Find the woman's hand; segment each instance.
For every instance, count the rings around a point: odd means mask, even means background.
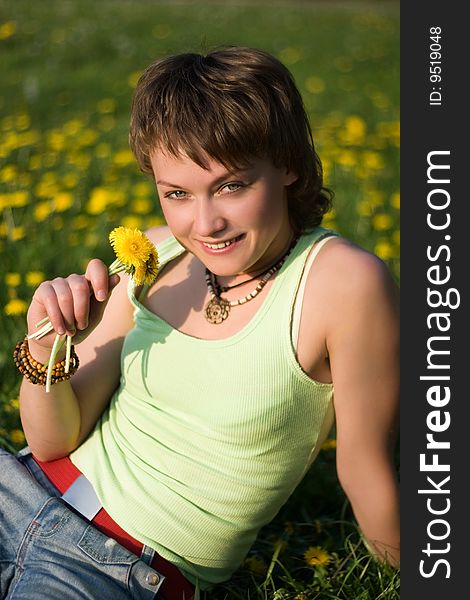
[[[119,282],[119,275],[108,276],[108,268],[100,259],[92,259],[88,264],[84,275],[72,274],[65,278],[60,277],[41,283],[34,294],[27,314],[28,326],[28,334],[36,333],[37,329],[36,324],[47,317],[55,330],[38,340],[34,339],[34,347],[40,346],[50,350],[53,344],[56,334],[73,336],[73,343],[78,344],[88,337],[102,319],[103,313],[112,290]]]

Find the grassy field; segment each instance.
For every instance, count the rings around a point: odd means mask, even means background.
[[[207,51],[220,45],[247,45],[267,49],[283,61],[292,71],[303,94],[326,175],[326,184],[336,192],[334,207],[324,222],[381,257],[399,282],[399,2],[371,2],[159,2],[148,0],[41,0],[0,0],[0,343],[0,445],[14,451],[25,443],[18,416],[18,376],[11,359],[12,348],[25,332],[25,312],[34,289],[41,280],[81,270],[93,255],[111,263],[113,256],[107,240],[108,232],[118,224],[145,228],[163,221],[151,182],[139,172],[126,143],[131,95],[139,74],[156,57],[179,51]],[[245,563],[228,584],[216,588],[211,599],[398,599],[399,574],[374,562],[363,549],[347,502],[334,474],[335,452],[333,439],[323,449],[314,468],[272,524],[263,530]]]

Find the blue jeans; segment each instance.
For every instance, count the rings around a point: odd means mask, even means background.
[[[158,591],[160,574],[149,566],[152,559],[152,551],[145,546],[141,559],[101,532],[67,505],[60,497],[60,493],[46,478],[27,450],[15,456],[0,448],[0,599],[17,600],[134,600],[164,599]]]

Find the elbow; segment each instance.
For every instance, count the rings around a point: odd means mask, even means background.
[[[52,444],[48,444],[43,441],[40,443],[35,443],[32,441],[27,440],[29,449],[34,457],[36,459],[40,462],[50,462],[69,456],[71,452],[75,449],[76,445],[70,444],[66,445]]]

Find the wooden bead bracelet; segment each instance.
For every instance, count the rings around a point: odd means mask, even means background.
[[[23,340],[17,343],[13,354],[14,361],[21,374],[33,384],[46,385],[47,372],[48,366],[36,361],[30,353],[26,336]],[[65,369],[66,362],[65,359],[55,364],[52,368],[52,374],[51,383],[53,384],[70,379],[77,370],[79,366],[79,359],[72,344],[69,366],[69,370],[66,374]]]

